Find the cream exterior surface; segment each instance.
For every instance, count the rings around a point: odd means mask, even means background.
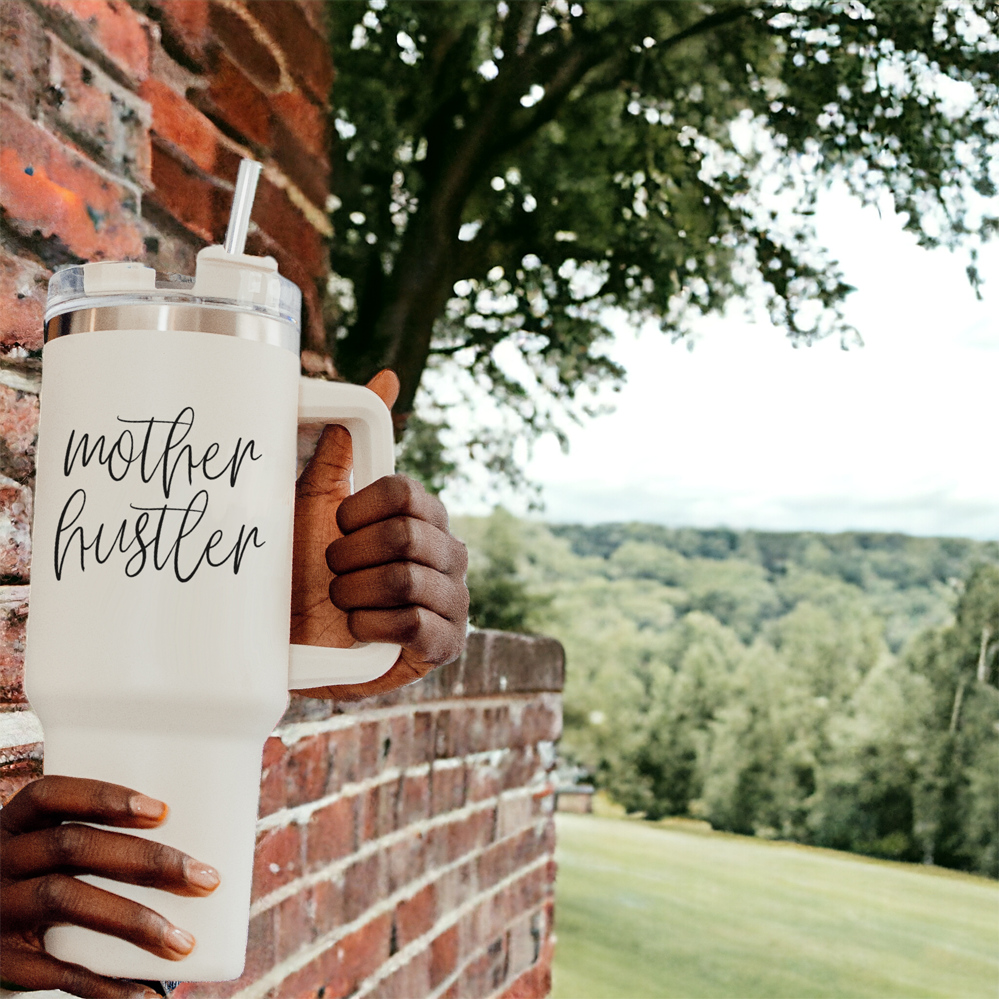
[[[296,421],[299,387],[298,358],[279,347],[204,333],[125,330],[61,337],[45,346],[38,458],[31,604],[26,663],[26,691],[45,728],[45,772],[101,779],[135,788],[172,804],[166,824],[143,835],[168,843],[220,869],[222,886],[208,899],[190,899],[97,878],[86,879],[152,907],[194,934],[199,944],[180,964],[155,957],[115,938],[68,926],[50,930],[46,945],[55,956],[119,977],[225,980],[239,976],[244,962],[262,744],[286,706]],[[176,447],[166,447],[173,427]]]

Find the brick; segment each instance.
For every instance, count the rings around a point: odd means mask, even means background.
[[[554,950],[554,940],[549,935],[543,944],[537,963],[517,977],[501,994],[499,999],[544,999],[550,995],[552,982],[551,977],[551,967]]]
[[[423,834],[406,838],[388,848],[385,853],[385,860],[388,892],[393,892],[423,875],[427,865],[427,838]]]
[[[554,849],[554,836],[547,823],[542,829],[531,828],[493,845],[477,858],[477,868],[480,885],[485,889],[497,883],[519,868],[523,867]]]
[[[449,823],[445,827],[447,838],[447,862],[452,862],[459,858],[488,845],[494,838],[495,814],[493,809],[483,809],[470,815]]]
[[[397,970],[375,986],[369,994],[371,999],[411,999],[428,995],[432,990],[430,977],[431,955],[429,950],[421,950],[407,964]]]
[[[330,977],[334,974],[337,961],[335,951],[331,949],[324,952],[303,967],[286,978],[277,986],[266,993],[268,999],[316,999],[321,996],[325,999],[338,999],[347,994],[330,988]]]
[[[506,955],[505,939],[501,937],[491,942],[482,953],[472,960],[462,971],[456,983],[458,987],[458,996],[485,996],[490,995],[503,985]]]
[[[312,815],[306,828],[306,863],[309,870],[314,870],[347,856],[356,849],[355,824],[355,798],[343,798],[315,811]]]
[[[428,884],[410,898],[398,902],[395,911],[395,920],[396,946],[401,949],[430,930],[436,919],[436,885]]]
[[[431,772],[430,780],[431,792],[431,815],[437,815],[463,807],[465,803],[465,768],[463,764],[456,766],[450,765],[442,767],[436,763]]]
[[[301,876],[301,829],[296,823],[284,827],[266,831],[258,835],[254,857],[253,898],[257,899],[267,895],[279,887]]]
[[[371,721],[362,723],[358,727],[358,759],[356,779],[363,780],[373,777],[378,773],[380,756],[380,726],[378,722]]]
[[[44,70],[48,62],[48,38],[36,13],[24,3],[0,2],[0,46],[3,56],[0,66],[0,97],[21,107],[31,118],[35,117],[46,83]]]
[[[358,727],[353,727],[332,731],[327,735],[328,754],[331,760],[325,793],[332,794],[339,792],[344,784],[358,780],[359,754],[360,745]]]
[[[333,78],[333,69],[328,43],[325,38],[314,30],[300,7],[296,4],[285,4],[277,6],[267,0],[247,0],[247,8],[287,56],[288,69],[295,80],[312,94],[314,98],[322,104],[327,102]]]
[[[240,138],[254,142],[263,148],[270,145],[270,108],[266,97],[252,80],[231,60],[223,55],[219,59],[219,64],[206,92],[197,98],[204,111],[228,125]]]
[[[397,817],[397,827],[402,828],[412,823],[420,821],[430,816],[430,779],[427,773],[419,774],[404,774],[401,779],[401,785],[399,793]]]
[[[263,817],[278,810],[286,805],[286,748],[280,738],[272,736],[265,741],[262,757],[260,794],[258,808],[258,816]]]
[[[352,864],[344,873],[344,918],[348,923],[356,919],[379,898],[384,897],[386,880],[386,875],[383,854],[374,854]]]
[[[515,833],[532,824],[534,817],[533,803],[532,798],[520,795],[514,797],[506,796],[501,797],[497,805],[496,839],[501,840]]]
[[[9,254],[6,250],[0,249],[0,350],[7,352],[16,347],[31,352],[40,351],[43,345],[43,317],[50,271],[32,261]]]
[[[273,92],[282,89],[284,74],[275,53],[276,48],[252,17],[244,9],[240,11],[235,7],[216,3],[211,6],[210,18],[213,35],[224,47],[226,51],[262,89]]]
[[[324,735],[317,735],[297,742],[288,750],[283,768],[286,784],[286,802],[291,807],[322,798],[327,784],[330,764],[328,748],[328,741]]]
[[[204,69],[208,52],[212,39],[210,24],[210,5],[207,0],[156,0],[151,6],[153,15],[161,24],[163,46],[172,54],[198,69]]]
[[[4,752],[11,757],[10,761],[0,765],[0,806],[6,805],[14,795],[26,786],[43,775],[40,744],[35,746],[13,747]],[[25,755],[33,751],[38,752],[36,757]]]
[[[253,219],[263,231],[279,242],[287,255],[297,260],[308,275],[315,277],[325,273],[326,261],[322,236],[312,226],[305,217],[291,202],[285,192],[270,182],[266,177],[261,177],[253,210]]]
[[[344,917],[344,891],[345,883],[342,876],[332,880],[320,882],[314,886],[313,895],[316,931],[319,935],[323,935],[338,926],[343,925],[346,921]]]
[[[286,132],[295,139],[299,147],[313,157],[325,160],[328,148],[327,113],[297,90],[273,94],[268,98],[275,122],[279,121]],[[275,141],[275,154],[280,157],[281,145]]]
[[[148,75],[150,48],[145,19],[122,0],[38,0],[85,42],[108,58],[130,82],[140,82]]]
[[[27,583],[30,577],[32,494],[30,488],[0,474],[0,579],[7,583]],[[0,391],[8,391],[5,386],[0,386]]]
[[[408,714],[405,714],[383,720],[381,734],[381,764],[383,768],[404,768],[409,764],[410,748],[410,743],[412,735],[412,718]]]
[[[21,484],[30,484],[33,479],[39,412],[39,395],[32,391],[22,391],[0,383],[0,477],[6,476]],[[29,382],[28,375],[24,375],[24,381]],[[27,506],[30,512],[30,496]]]
[[[147,189],[150,185],[150,148],[147,128],[149,115],[146,104],[127,89],[116,83],[94,63],[81,57],[55,36],[50,36],[49,74],[46,102],[61,130],[113,171],[138,182]]]
[[[434,718],[432,713],[428,711],[416,711],[413,715],[413,730],[409,761],[411,765],[427,762],[432,762],[434,746]]]
[[[474,862],[468,862],[446,872],[439,877],[435,883],[437,911],[437,920],[442,919],[475,896],[479,888]]]
[[[359,984],[375,972],[375,970],[389,958],[391,930],[391,912],[377,917],[344,938],[329,952],[335,958],[328,970],[324,999],[339,999],[356,991]]]
[[[473,803],[494,797],[499,794],[502,788],[500,763],[502,762],[502,756],[495,762],[491,759],[478,759],[466,764],[466,802]]]
[[[452,926],[434,939],[430,946],[431,960],[430,973],[431,987],[436,989],[456,968],[458,955],[458,926]]]
[[[198,237],[209,243],[220,243],[224,235],[227,208],[224,203],[227,194],[174,157],[169,151],[154,143],[152,153],[152,177],[155,189],[149,197]]]
[[[29,587],[25,585],[0,586],[0,702],[7,704],[26,704],[23,686],[23,673],[25,638],[25,626],[27,617]]]
[[[388,781],[370,788],[357,798],[358,815],[357,822],[359,841],[363,843],[386,836],[395,829],[396,811],[400,785],[400,781]]]
[[[319,937],[315,914],[315,900],[312,890],[303,890],[278,904],[273,910],[275,961],[279,963]]]
[[[215,169],[218,154],[218,131],[213,123],[171,87],[159,80],[151,77],[144,81],[139,91],[141,97],[149,103],[152,111],[152,131],[163,140],[172,144],[189,157],[194,164],[209,174]]]
[[[0,197],[9,222],[16,231],[29,237],[36,233],[46,238],[53,237],[79,259],[140,259],[143,254],[142,237],[136,225],[136,199],[132,191],[104,177],[76,150],[65,144],[5,104],[0,111],[0,126],[5,143],[0,153]]]

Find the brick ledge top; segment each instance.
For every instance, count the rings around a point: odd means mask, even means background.
[[[467,637],[464,651],[455,662],[434,670],[421,680],[387,694],[366,699],[357,705],[342,705],[346,709],[386,707],[402,703],[416,703],[462,697],[500,696],[544,692],[561,692],[564,685],[565,654],[561,643],[552,637],[528,635],[485,629],[471,632]],[[329,715],[329,702],[294,695],[286,720],[300,720]]]

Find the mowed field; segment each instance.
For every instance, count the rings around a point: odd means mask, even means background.
[[[558,814],[554,999],[816,999],[820,997],[908,999],[995,999],[999,993],[999,885],[992,881],[931,868],[875,861],[831,851],[619,819]]]

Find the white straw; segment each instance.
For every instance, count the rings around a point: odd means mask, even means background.
[[[262,166],[259,162],[243,158],[240,163],[224,246],[225,251],[230,254],[243,254],[255,193]]]

